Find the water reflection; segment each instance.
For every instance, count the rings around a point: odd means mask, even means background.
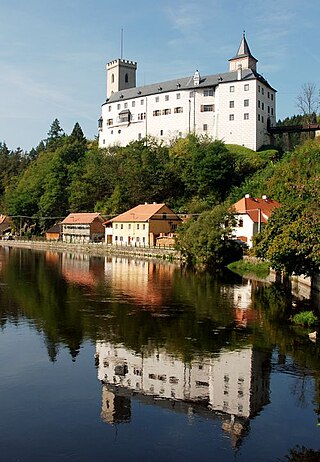
[[[189,363],[171,355],[164,349],[156,349],[146,354],[137,354],[122,346],[104,342],[96,342],[96,359],[98,367],[98,378],[103,383],[102,394],[102,408],[101,417],[109,424],[129,422],[131,418],[131,398],[135,397],[146,402],[185,412],[189,415],[196,413],[203,414],[212,418],[221,418],[223,430],[229,434],[233,446],[238,446],[249,427],[249,419],[253,418],[269,401],[270,365],[270,354],[261,352],[250,346],[235,351],[223,350],[217,355],[195,358]]]
[[[146,400],[158,405],[185,412],[191,417],[197,413],[222,420],[222,428],[231,435],[232,444],[236,446],[249,428],[249,422],[269,401],[270,368],[275,373],[292,373],[299,381],[298,386],[289,390],[300,400],[305,394],[301,387],[310,386],[310,381],[300,379],[306,376],[313,378],[312,397],[316,414],[320,411],[320,357],[319,344],[310,343],[305,332],[292,327],[288,322],[292,300],[283,288],[230,275],[214,278],[208,275],[200,276],[183,270],[173,263],[148,260],[133,260],[123,257],[91,257],[87,255],[50,252],[41,252],[1,247],[0,252],[0,319],[3,327],[8,323],[19,324],[21,319],[26,320],[42,335],[51,361],[58,361],[60,349],[67,349],[75,362],[84,343],[88,340],[94,344],[99,358],[98,378],[103,381],[103,419],[111,423],[131,421],[132,399]]]

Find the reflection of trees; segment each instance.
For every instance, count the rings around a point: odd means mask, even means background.
[[[38,330],[44,333],[49,356],[54,361],[61,345],[66,345],[75,358],[84,339],[94,340],[99,339],[123,344],[137,352],[164,346],[169,351],[187,360],[198,354],[218,351],[227,344],[232,348],[249,342],[241,330],[234,330],[234,314],[232,297],[229,296],[230,287],[209,276],[201,277],[193,273],[185,272],[176,267],[170,270],[171,285],[167,284],[167,275],[161,264],[153,264],[151,274],[148,275],[148,290],[154,291],[161,280],[166,285],[158,306],[152,305],[152,309],[140,304],[141,297],[135,300],[134,291],[130,290],[130,295],[115,296],[112,281],[105,277],[103,259],[86,259],[81,267],[81,258],[73,262],[73,257],[60,254],[34,252],[18,249],[10,249],[10,256],[3,265],[2,278],[7,285],[1,294],[1,320],[18,320],[22,317],[30,318]],[[84,267],[94,276],[86,278]]]
[[[320,451],[309,449],[303,446],[298,446],[298,444],[295,448],[291,449],[290,450],[288,455],[286,455],[284,459],[278,459],[278,462],[318,462],[320,459]]]
[[[308,391],[308,387],[310,383],[309,376],[312,375],[315,380],[315,402],[318,404],[316,412],[320,415],[320,348],[319,343],[314,344],[308,340],[307,330],[297,328],[290,323],[289,319],[292,313],[292,297],[280,286],[275,285],[261,286],[258,285],[255,289],[252,296],[255,309],[259,311],[263,324],[263,336],[259,342],[261,347],[272,345],[278,349],[278,363],[272,367],[293,374],[298,378],[290,391],[297,397],[299,405],[303,407]]]

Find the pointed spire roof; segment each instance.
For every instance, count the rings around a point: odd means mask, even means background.
[[[245,36],[245,31],[243,31],[243,34],[241,42],[236,55],[233,58],[229,59],[229,61],[234,60],[239,58],[248,57],[254,59],[256,62],[257,60],[252,55]]]

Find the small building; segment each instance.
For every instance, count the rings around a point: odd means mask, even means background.
[[[253,236],[262,231],[270,216],[274,209],[280,207],[280,203],[263,195],[262,198],[254,198],[247,194],[232,206],[236,214],[237,225],[233,231],[233,237],[247,244],[250,249],[253,245]]]
[[[47,230],[45,234],[45,237],[47,241],[57,241],[60,239],[61,235],[61,224],[59,223],[57,223]]]
[[[62,238],[63,242],[76,243],[82,244],[92,242],[98,242],[103,240],[105,231],[103,223],[104,223],[104,218],[98,213],[71,213],[61,222],[62,228]]]
[[[151,204],[146,203],[137,206],[109,220],[105,224],[105,239],[107,244],[139,246],[155,246],[158,239],[162,237],[171,238],[173,237],[177,227],[182,221],[165,203],[159,204],[155,203]]]
[[[1,238],[7,233],[11,233],[12,229],[12,221],[8,216],[1,214],[0,217],[0,238]]]

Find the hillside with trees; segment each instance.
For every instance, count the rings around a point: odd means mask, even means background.
[[[264,194],[279,201],[282,205],[256,242],[257,255],[267,257],[275,268],[297,272],[298,267],[309,275],[319,267],[319,213],[320,145],[317,140],[308,141],[298,146],[294,151],[281,154],[280,150],[270,149],[256,153],[246,148],[192,135],[182,139],[173,140],[169,147],[151,138],[130,143],[127,147],[98,148],[97,141],[87,141],[80,126],[76,123],[70,135],[65,134],[57,118],[50,128],[47,138],[28,154],[19,150],[10,152],[4,143],[0,145],[0,162],[3,167],[0,179],[0,197],[3,213],[13,216],[24,232],[40,234],[69,212],[92,211],[100,212],[106,216],[113,216],[144,202],[166,202],[176,213],[189,214],[192,218],[181,230],[178,241],[180,248],[192,262],[200,267],[213,267],[225,264],[235,249],[227,241],[228,227],[232,225],[233,218],[229,210],[231,205],[247,193],[260,197]],[[220,224],[226,225],[227,218],[227,225],[222,231]]]

